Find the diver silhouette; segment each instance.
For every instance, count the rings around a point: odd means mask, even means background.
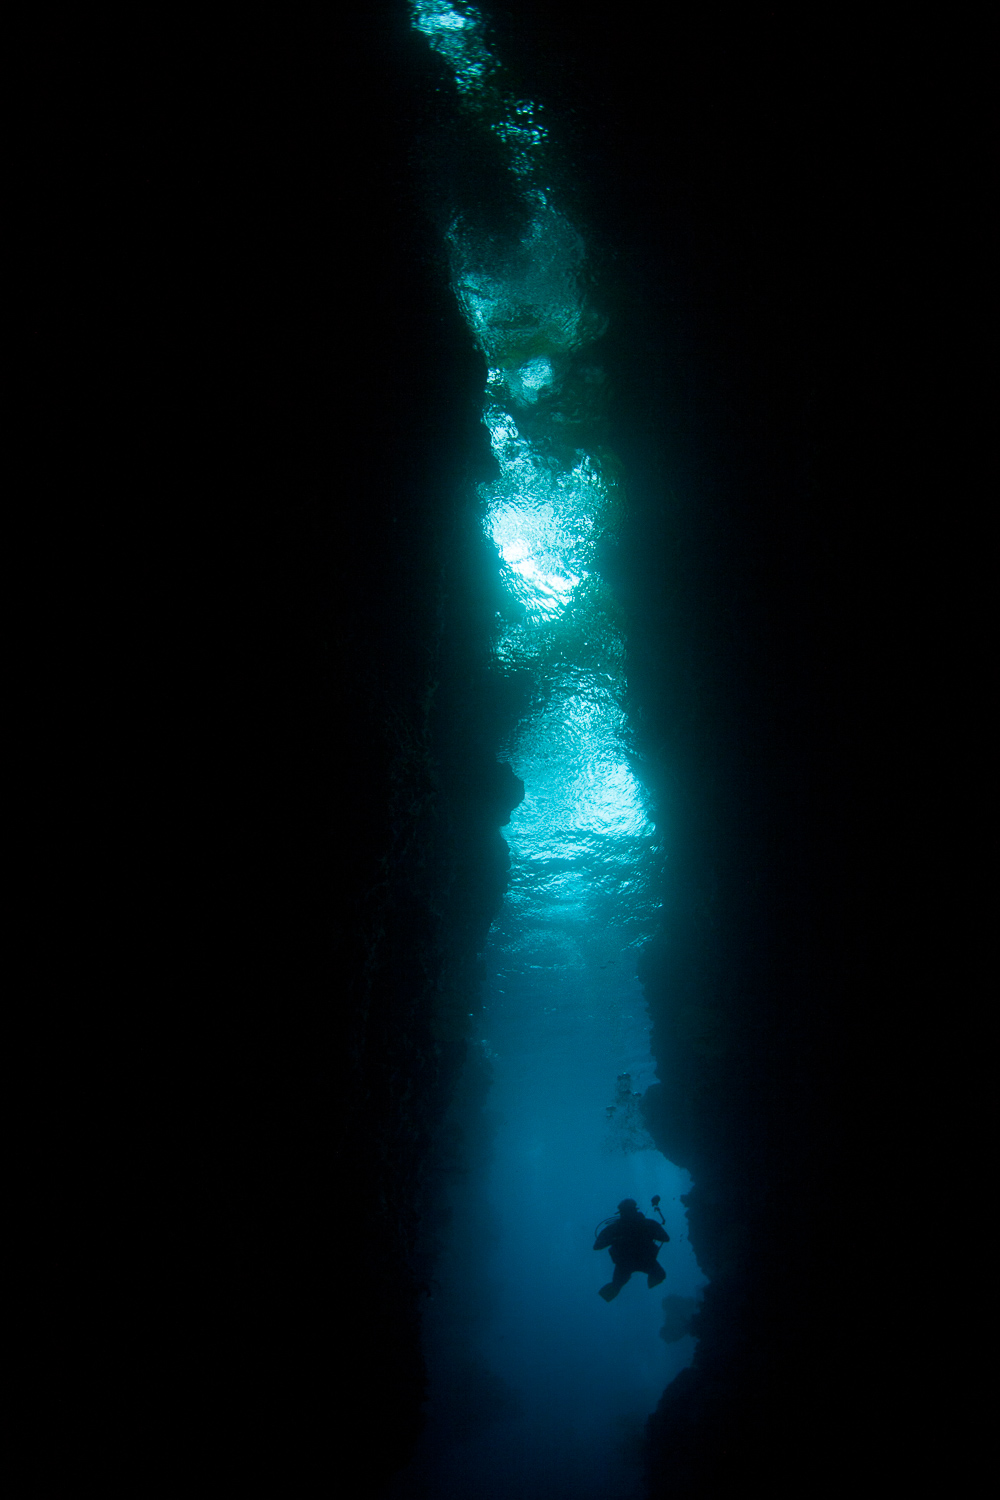
[[[594,1250],[608,1249],[615,1267],[612,1281],[599,1289],[599,1294],[607,1303],[614,1299],[635,1272],[646,1272],[649,1289],[664,1281],[666,1274],[657,1259],[659,1245],[670,1240],[664,1227],[640,1213],[635,1200],[625,1199],[618,1205],[617,1216],[596,1234]],[[658,1212],[659,1197],[652,1200]]]

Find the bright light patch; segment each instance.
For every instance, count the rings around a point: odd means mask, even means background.
[[[470,7],[464,13],[445,0],[410,0],[415,29],[426,35],[432,48],[444,57],[453,69],[457,86],[461,92],[474,92],[481,88],[495,64],[482,38],[483,25],[481,16]]]
[[[555,376],[551,360],[544,357],[538,357],[528,361],[510,374],[507,381],[511,393],[523,403],[529,405],[533,404],[543,395],[549,392],[554,384]]]
[[[414,27],[428,38],[431,47],[447,60],[452,69],[459,94],[485,114],[493,114],[488,126],[507,148],[510,168],[518,178],[527,179],[535,174],[541,149],[548,139],[548,132],[540,118],[540,107],[531,101],[515,98],[499,84],[500,66],[485,44],[483,16],[472,6],[451,4],[444,0],[410,0]]]
[[[509,572],[508,582],[512,592],[524,607],[528,622],[552,621],[564,612],[579,584],[589,576],[593,559],[596,524],[607,499],[607,490],[599,470],[587,454],[581,454],[574,468],[567,470],[546,459],[529,441],[521,436],[512,417],[499,406],[489,406],[486,415],[493,449],[502,473],[494,485],[480,485],[480,493],[486,504],[489,532]],[[551,368],[549,360],[537,359],[532,376],[541,386]]]
[[[527,362],[518,372],[522,383],[526,390],[537,392],[552,384],[553,372],[551,361],[543,357],[539,357]]]
[[[542,191],[529,194],[534,210],[520,242],[512,247],[490,247],[487,261],[480,241],[468,233],[463,222],[457,218],[449,232],[453,279],[458,299],[490,366],[507,369],[525,364],[524,356],[531,344],[547,346],[553,352],[568,352],[581,347],[602,332],[604,324],[587,306],[582,283],[586,257],[584,242],[572,224],[550,204]]]
[[[500,502],[490,513],[490,533],[508,569],[511,590],[533,620],[554,620],[564,611],[576,587],[587,574],[585,569],[574,570],[572,563],[575,550],[558,513],[552,505],[545,503],[534,505],[515,502]]]
[[[604,674],[582,674],[560,681],[545,708],[522,738],[517,773],[525,778],[526,798],[512,820],[511,843],[524,856],[549,860],[597,859],[619,865],[639,857],[652,841],[653,830],[642,789],[626,761],[623,748],[625,724],[612,681]]]

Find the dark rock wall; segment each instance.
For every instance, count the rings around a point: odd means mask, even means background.
[[[147,1494],[177,1484],[263,1483],[268,1493],[327,1493],[346,1476],[371,1494],[406,1455],[418,1429],[424,1378],[417,1315],[435,1241],[432,1148],[464,1049],[462,1024],[479,981],[475,960],[507,877],[501,829],[521,792],[494,753],[509,708],[491,699],[484,671],[499,574],[474,512],[472,484],[491,461],[477,406],[485,374],[452,300],[413,151],[433,85],[402,5],[385,5],[318,27],[245,16],[232,33],[138,22],[128,31],[54,33],[38,43],[37,83],[56,128],[59,175],[49,297],[38,314],[59,353],[59,417],[41,448],[60,510],[70,483],[80,606],[66,640],[77,725],[57,753],[75,881],[73,994],[66,1076],[55,1098],[55,1169],[73,1207],[60,1213],[75,1270],[44,1317],[44,1363],[57,1388],[46,1459],[105,1487]],[[62,421],[73,453],[52,456]]]
[[[876,914],[896,897],[878,890],[876,849],[892,869],[886,836],[893,800],[884,774],[899,704],[880,669],[886,598],[895,589],[880,560],[889,537],[904,526],[898,482],[887,475],[883,425],[892,403],[874,404],[864,371],[886,373],[892,318],[879,285],[894,255],[906,150],[880,127],[886,77],[872,68],[881,38],[831,32],[821,18],[703,7],[656,16],[622,18],[620,31],[583,28],[564,5],[500,6],[503,51],[516,54],[527,92],[548,102],[568,141],[590,234],[608,253],[602,278],[613,321],[602,351],[613,394],[608,438],[627,474],[631,520],[606,569],[629,618],[629,686],[645,776],[657,796],[670,847],[663,929],[641,964],[661,1081],[645,1096],[645,1117],[659,1148],[696,1178],[689,1202],[691,1243],[711,1282],[693,1328],[700,1341],[694,1365],[669,1387],[647,1430],[650,1495],[732,1496],[754,1486],[784,1495],[839,1481],[885,1440],[873,1416],[880,1402],[860,1351],[854,1298],[894,1170],[873,1191],[870,1162],[892,1092],[885,1069],[892,1013],[910,955],[888,974]]]

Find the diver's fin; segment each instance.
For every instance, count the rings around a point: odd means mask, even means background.
[[[610,1302],[618,1295],[620,1288],[614,1285],[614,1283],[609,1283],[598,1290],[599,1294],[606,1302]]]

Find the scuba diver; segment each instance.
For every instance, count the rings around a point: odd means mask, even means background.
[[[616,1218],[604,1222],[606,1227],[598,1226],[593,1250],[609,1249],[615,1269],[612,1281],[599,1289],[599,1294],[607,1303],[614,1299],[635,1272],[646,1272],[649,1289],[664,1281],[666,1273],[657,1261],[658,1245],[670,1241],[658,1206],[660,1199],[658,1195],[651,1200],[661,1220],[659,1224],[640,1213],[635,1200],[626,1199],[619,1203]]]

